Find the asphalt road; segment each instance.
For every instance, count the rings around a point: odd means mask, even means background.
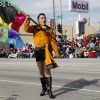
[[[53,90],[52,88],[53,93],[56,97],[55,100],[100,100],[100,59],[55,59],[57,63],[59,66],[59,68],[53,69],[52,68],[53,84]],[[0,100],[50,100],[50,98],[46,95],[42,97],[39,96],[41,91],[41,86],[39,78],[39,74],[36,63],[34,58],[32,59],[8,59],[2,58],[4,59],[0,59]]]

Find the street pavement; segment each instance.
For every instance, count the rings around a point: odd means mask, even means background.
[[[100,59],[87,59],[81,58],[83,59],[55,59],[57,63],[59,66],[59,68],[53,69],[52,68],[53,85],[52,89],[53,93],[56,97],[55,100],[100,100]],[[45,96],[41,97],[39,96],[41,91],[41,86],[39,76],[39,72],[34,58],[30,59],[11,59],[13,58],[9,59],[4,58],[0,59],[0,100],[50,100],[49,96],[46,94]]]

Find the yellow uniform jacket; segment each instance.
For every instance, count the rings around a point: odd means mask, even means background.
[[[35,47],[39,47],[46,46],[45,52],[46,50],[45,54],[46,52],[46,61],[45,59],[46,65],[49,67],[47,68],[54,67],[52,68],[56,67],[55,64],[56,64],[54,60],[50,54],[48,50],[48,46],[51,45],[53,51],[55,52],[56,56],[60,56],[59,53],[57,43],[55,40],[43,32],[38,26],[32,25],[30,27],[30,21],[26,21],[24,24],[24,30],[28,33],[33,33],[33,38],[35,46]],[[55,38],[55,36],[52,29],[50,28],[45,27],[47,26],[42,26],[43,29],[47,29],[47,32]],[[53,63],[52,61],[53,59]]]

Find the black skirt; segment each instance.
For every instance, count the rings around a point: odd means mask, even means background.
[[[45,47],[38,47],[40,48],[35,48],[35,55],[37,63],[39,61],[44,61],[45,59]]]

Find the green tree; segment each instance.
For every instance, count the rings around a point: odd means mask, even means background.
[[[86,18],[85,18],[83,18],[83,21],[86,26],[87,20]]]

